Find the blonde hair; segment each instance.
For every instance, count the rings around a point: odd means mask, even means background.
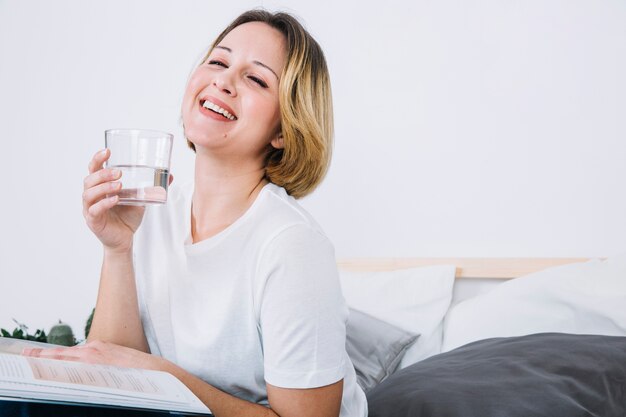
[[[283,12],[273,13],[260,9],[245,12],[235,19],[217,38],[202,61],[203,62],[231,30],[245,23],[254,22],[263,22],[285,35],[287,52],[286,64],[281,74],[279,88],[280,123],[284,145],[284,149],[269,148],[265,161],[265,176],[268,181],[285,188],[288,194],[296,198],[301,198],[312,192],[323,180],[330,164],[333,142],[333,115],[330,79],[324,54],[319,45],[294,16]],[[188,144],[195,152],[195,146],[188,140]]]

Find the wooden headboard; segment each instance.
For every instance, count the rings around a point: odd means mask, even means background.
[[[587,261],[591,258],[361,258],[339,260],[338,265],[340,269],[352,271],[385,271],[415,267],[438,265],[456,265],[456,278],[480,278],[511,279],[556,266]]]

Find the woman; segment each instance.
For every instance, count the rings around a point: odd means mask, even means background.
[[[171,188],[166,206],[148,208],[116,205],[117,197],[105,197],[121,188],[119,171],[102,168],[110,153],[102,150],[91,160],[83,197],[85,221],[105,247],[96,311],[87,345],[77,348],[30,352],[26,354],[169,371],[184,383],[218,416],[366,416],[365,396],[356,383],[355,371],[345,351],[345,322],[348,314],[340,289],[332,246],[317,224],[294,200],[313,191],[324,177],[331,157],[332,109],[328,73],[323,53],[312,38],[291,15],[256,10],[242,14],[218,36],[207,56],[188,80],[182,106],[183,127],[189,145],[196,153],[194,184]]]

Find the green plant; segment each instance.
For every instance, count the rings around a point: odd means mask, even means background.
[[[2,337],[7,337],[17,339],[28,340],[40,342],[47,342],[47,336],[44,330],[40,329],[36,330],[34,335],[30,335],[28,332],[28,328],[25,324],[18,322],[15,318],[11,319],[19,326],[13,330],[12,334],[3,328],[0,329],[0,333]]]
[[[77,344],[77,341],[74,336],[73,332],[71,328],[68,324],[64,323],[59,319],[59,322],[51,328],[48,334],[47,342],[53,344],[65,346],[73,346]]]
[[[83,341],[77,340],[74,336],[70,326],[61,322],[61,320],[51,328],[48,334],[42,329],[37,329],[33,335],[29,334],[27,325],[19,322],[15,319],[11,319],[18,325],[12,332],[0,327],[0,337],[5,337],[47,343],[59,344],[66,346],[73,346]],[[89,333],[95,309],[94,308],[87,320],[85,328],[85,340]]]

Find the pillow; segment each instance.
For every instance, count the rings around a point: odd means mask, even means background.
[[[476,340],[497,337],[519,336],[533,333],[552,332],[584,334],[597,334],[626,336],[626,260],[626,253],[603,261],[598,259],[551,268],[502,283],[489,292],[461,302],[450,309],[446,318],[445,325],[443,351],[447,351]]]
[[[346,350],[356,370],[358,384],[366,392],[390,375],[396,370],[406,350],[420,336],[405,331],[357,310],[350,309],[350,312],[346,328]]]
[[[348,306],[414,334],[420,334],[419,338],[406,352],[400,363],[401,368],[440,352],[442,340],[442,322],[451,302],[455,271],[455,266],[444,265],[379,272],[358,272],[340,271],[342,290]]]
[[[550,333],[508,338],[499,338],[479,341],[446,353],[435,356],[397,372],[368,393],[369,417],[435,417],[452,416],[475,417],[544,417],[577,417],[588,416],[621,417],[626,416],[626,337],[562,334]]]

